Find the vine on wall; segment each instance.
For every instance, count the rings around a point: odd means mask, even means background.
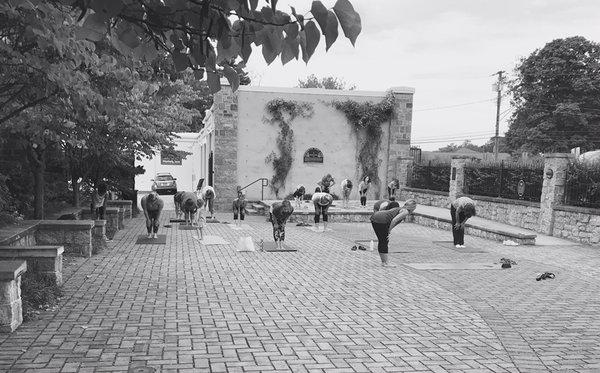
[[[367,176],[376,184],[380,184],[378,173],[379,162],[378,161],[378,154],[381,143],[381,139],[383,132],[381,124],[392,119],[394,104],[394,96],[390,91],[381,102],[376,103],[366,102],[360,103],[352,100],[340,101],[334,101],[332,104],[334,108],[344,113],[351,125],[357,137],[358,141],[357,158],[361,168],[361,179]]]
[[[285,181],[292,165],[294,144],[293,131],[290,125],[292,121],[298,117],[309,118],[313,115],[313,108],[310,103],[293,101],[281,99],[275,99],[268,102],[266,106],[267,112],[271,118],[264,118],[265,122],[278,125],[280,129],[276,142],[279,152],[279,156],[273,151],[266,157],[265,162],[272,164],[274,174],[271,180],[270,187],[277,197],[280,189],[285,185]]]

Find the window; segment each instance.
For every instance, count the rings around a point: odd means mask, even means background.
[[[323,163],[323,154],[319,149],[315,148],[309,148],[304,154],[304,163]]]

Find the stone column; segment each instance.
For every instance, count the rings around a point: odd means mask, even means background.
[[[573,155],[566,153],[552,153],[545,155],[544,176],[540,206],[540,214],[538,219],[539,227],[538,231],[544,234],[553,235],[555,217],[554,206],[562,204],[564,199],[566,180],[566,176],[568,165]]]
[[[118,228],[119,230],[123,230],[124,228],[124,223],[125,211],[123,207],[118,207]]]
[[[21,289],[21,276],[27,269],[27,265],[25,261],[0,261],[0,333],[9,333],[14,331],[23,321],[22,312]]]
[[[213,166],[214,172],[213,185],[216,195],[214,208],[221,211],[230,206],[232,201],[237,197],[236,186],[238,183],[237,158],[238,140],[238,106],[237,93],[232,92],[231,86],[222,83],[222,86],[220,91],[214,95],[214,101],[212,109],[214,124],[214,143]]]
[[[105,211],[106,225],[106,235],[110,241],[114,238],[114,236],[119,229],[118,218],[119,220],[119,209],[115,207],[107,207]]]
[[[408,186],[408,180],[410,169],[413,163],[413,157],[401,157],[397,158],[396,163],[396,176],[399,181],[400,188]]]
[[[387,177],[388,181],[395,177],[399,178],[401,187],[407,182],[402,183],[402,179],[404,171],[403,164],[410,155],[410,144],[412,121],[412,115],[414,88],[404,87],[394,87],[390,89],[394,97],[394,111],[392,116],[391,123],[382,125],[389,125],[389,150],[387,156],[389,160],[387,163]],[[385,185],[385,191],[384,195],[387,195],[387,185]]]
[[[464,194],[465,179],[464,170],[466,163],[472,158],[467,156],[453,156],[451,162],[451,172],[449,186],[449,204],[453,201]]]
[[[108,248],[107,241],[108,239],[106,235],[106,220],[95,220],[94,225],[92,232],[92,254],[96,254]]]

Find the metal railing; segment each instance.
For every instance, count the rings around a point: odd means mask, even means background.
[[[264,200],[264,188],[268,186],[269,184],[269,182],[267,178],[260,178],[239,189],[239,193],[240,192],[259,181],[261,181],[261,200]]]

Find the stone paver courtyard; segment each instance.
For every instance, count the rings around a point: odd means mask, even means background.
[[[43,312],[39,320],[23,324],[15,333],[0,335],[0,371],[27,372],[125,371],[135,367],[147,367],[163,372],[308,371],[321,372],[407,372],[411,371],[470,372],[600,371],[600,251],[586,246],[511,246],[468,236],[465,244],[481,252],[458,252],[451,248],[451,233],[408,223],[395,228],[390,242],[397,268],[382,268],[376,252],[350,250],[354,240],[375,238],[368,223],[332,224],[333,231],[318,233],[289,223],[285,242],[299,251],[286,253],[236,252],[238,241],[243,235],[271,241],[271,227],[264,217],[250,217],[247,222],[251,229],[239,232],[224,224],[207,224],[206,234],[221,236],[232,244],[201,246],[193,237],[197,232],[166,227],[167,245],[135,245],[136,237],[143,232],[143,218],[129,220],[125,230],[117,233],[108,250],[87,260],[79,259],[65,269],[64,297],[57,311]],[[410,263],[496,263],[505,256],[518,262],[512,269],[450,270],[417,270]],[[547,271],[555,272],[557,278],[536,282],[536,274]],[[220,219],[232,221],[230,215],[217,215]]]

